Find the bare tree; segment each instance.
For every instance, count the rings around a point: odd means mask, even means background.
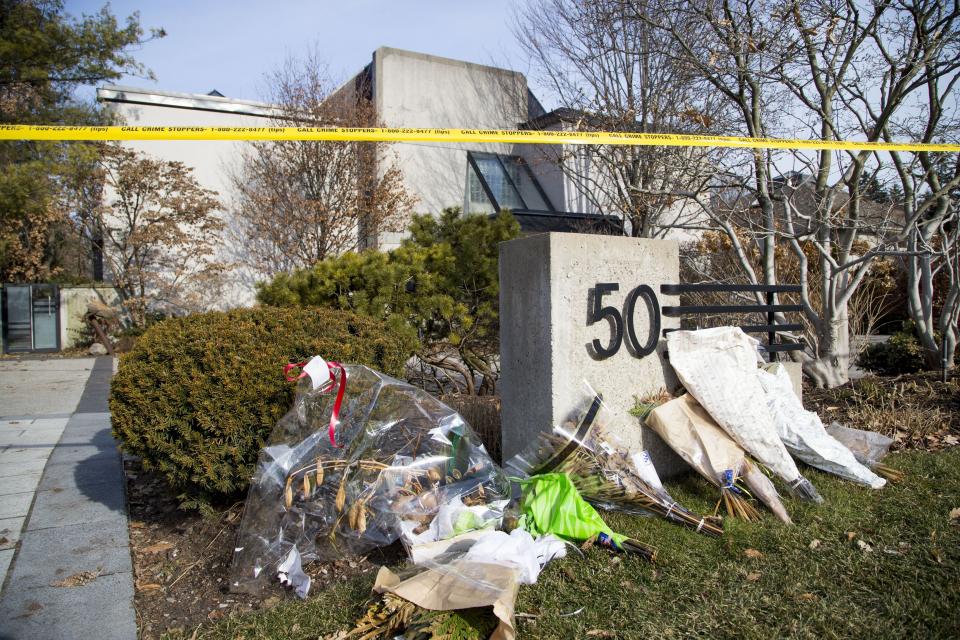
[[[246,146],[233,173],[234,198],[231,227],[235,253],[256,279],[311,265],[327,257],[375,245],[380,232],[401,231],[415,201],[405,190],[401,170],[391,161],[384,143],[282,141],[252,143]],[[277,107],[273,122],[278,126],[377,126],[376,112],[369,95],[370,87],[347,85],[334,92],[329,76],[314,53],[301,60],[288,60],[282,68],[268,76],[270,100]]]
[[[722,116],[714,92],[702,92],[702,81],[692,73],[691,67],[669,53],[669,35],[637,18],[637,13],[651,10],[647,3],[618,0],[533,0],[515,15],[514,33],[544,85],[553,90],[553,99],[566,109],[566,126],[575,130],[607,130],[637,132],[704,133],[714,128]],[[719,153],[716,149],[651,146],[569,146],[544,150],[578,192],[584,195],[595,212],[623,216],[625,231],[636,237],[658,237],[673,227],[697,221],[703,204],[696,199],[705,192]]]
[[[740,126],[732,132],[756,136],[782,135],[837,140],[851,138],[869,141],[883,140],[894,123],[908,122],[914,101],[924,98],[924,76],[944,77],[954,73],[958,59],[942,42],[955,37],[955,2],[952,9],[927,0],[864,3],[853,0],[812,0],[765,4],[747,0],[706,0],[693,3],[663,2],[647,21],[671,35],[674,54],[686,61],[741,114]],[[738,214],[751,221],[751,234],[763,247],[763,282],[776,283],[776,243],[787,242],[799,263],[804,315],[812,331],[808,332],[809,352],[798,355],[807,374],[819,385],[833,386],[847,381],[851,350],[849,304],[878,256],[903,253],[904,229],[902,212],[892,204],[880,209],[870,204],[863,190],[876,154],[859,150],[836,152],[824,150],[816,153],[756,151],[748,172],[729,171],[747,195],[734,201],[748,205],[714,212],[714,222],[738,243],[731,218]],[[779,178],[777,167],[798,167],[797,180]],[[754,283],[761,279],[747,260],[741,260],[742,272]],[[815,270],[804,248],[814,247]],[[814,288],[808,278],[814,271],[820,279]],[[691,24],[701,37],[690,39]],[[810,295],[818,289],[819,301]]]
[[[95,211],[96,226],[102,234],[103,254],[124,307],[134,325],[143,327],[150,309],[184,313],[208,308],[221,282],[225,266],[213,259],[223,225],[216,211],[219,204],[215,192],[202,188],[192,174],[192,170],[180,162],[160,161],[119,145],[105,145],[102,150],[101,166],[106,193],[106,203]]]
[[[935,158],[924,152],[905,159],[904,154],[894,152],[895,164],[904,192],[903,202],[907,253],[907,298],[909,314],[921,343],[929,367],[953,368],[958,339],[958,321],[960,317],[960,162],[957,155]]]

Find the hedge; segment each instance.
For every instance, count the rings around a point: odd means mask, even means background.
[[[388,328],[384,323],[340,310],[265,307],[224,312],[210,312],[158,322],[145,332],[130,352],[122,356],[118,371],[111,383],[110,406],[114,433],[126,451],[141,458],[145,467],[158,471],[178,493],[184,506],[203,507],[212,500],[235,495],[246,488],[261,447],[277,421],[291,406],[295,385],[285,382],[282,366],[315,355],[348,363],[365,364],[389,374],[400,375],[414,347],[409,338]]]

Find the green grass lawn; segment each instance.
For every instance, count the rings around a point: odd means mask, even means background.
[[[709,539],[661,520],[601,512],[614,529],[656,546],[660,554],[656,565],[596,548],[549,564],[535,586],[521,587],[516,609],[518,636],[524,639],[561,639],[603,637],[631,639],[707,637],[716,638],[960,638],[960,525],[950,523],[949,511],[960,506],[960,447],[936,453],[913,452],[892,455],[885,461],[909,473],[905,482],[874,492],[809,469],[805,472],[826,499],[822,506],[783,499],[796,524],[787,527],[768,515],[760,524],[728,523],[722,539]],[[236,640],[240,638],[311,639],[349,627],[362,614],[373,576],[362,576],[300,602],[291,599],[268,611],[225,619],[196,637]],[[694,510],[712,511],[715,491],[699,478],[689,477],[668,484],[675,498]],[[747,557],[747,549],[760,551],[761,557]]]

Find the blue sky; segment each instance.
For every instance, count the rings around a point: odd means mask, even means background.
[[[338,3],[327,0],[219,1],[185,1],[115,0],[109,4],[112,12],[121,19],[138,10],[143,28],[163,27],[169,35],[145,45],[135,56],[158,76],[156,83],[140,78],[124,78],[120,83],[171,91],[205,93],[215,88],[228,97],[257,100],[262,96],[263,74],[280,65],[284,59],[314,46],[326,60],[335,78],[347,78],[370,61],[373,50],[379,46],[390,46],[476,62],[508,67],[527,73],[527,62],[518,49],[509,28],[514,2],[507,0],[342,0]],[[65,0],[65,12],[74,15],[97,12],[105,3],[101,0]]]

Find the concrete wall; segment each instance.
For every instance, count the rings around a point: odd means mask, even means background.
[[[373,52],[374,99],[379,119],[388,127],[469,128],[514,129],[527,119],[527,83],[523,74],[503,69],[390,48],[382,47]],[[467,167],[466,150],[510,154],[514,145],[426,143],[405,143],[389,145],[388,155],[402,168],[407,189],[420,200],[415,211],[437,215],[443,208],[463,206]],[[397,245],[403,234],[383,234],[380,247],[387,249]]]
[[[500,245],[500,284],[502,439],[504,461],[530,443],[538,433],[561,423],[584,395],[584,380],[600,393],[615,417],[617,435],[632,449],[648,448],[659,471],[667,476],[682,468],[674,454],[653,434],[628,413],[638,399],[664,388],[672,390],[678,385],[675,375],[663,356],[665,341],[659,335],[655,352],[642,358],[634,357],[625,343],[615,355],[600,359],[593,354],[591,344],[594,337],[606,346],[610,340],[609,322],[587,323],[592,289],[599,283],[619,283],[619,290],[604,296],[601,304],[623,310],[626,296],[637,286],[645,283],[655,291],[660,306],[678,303],[676,297],[659,294],[661,284],[679,282],[679,254],[676,242],[578,234],[553,233],[530,236]],[[638,341],[642,343],[648,339],[648,309],[642,301],[637,304],[634,319]],[[662,317],[661,329],[679,327],[678,319]]]
[[[114,288],[109,286],[67,286],[60,289],[60,333],[61,349],[67,349],[75,346],[85,337],[87,329],[83,317],[90,302],[97,301],[114,308],[120,308],[120,297]]]

